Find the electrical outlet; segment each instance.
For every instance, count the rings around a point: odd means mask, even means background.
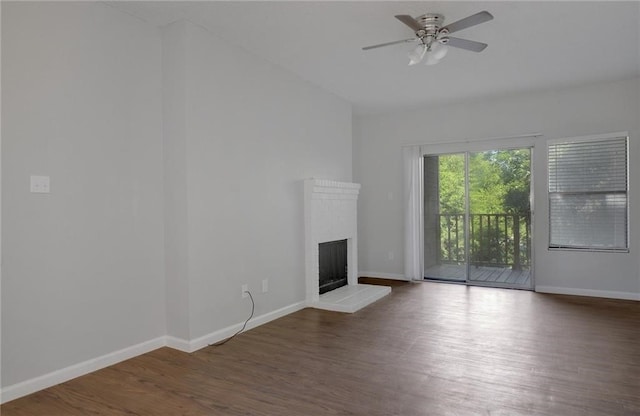
[[[241,291],[242,298],[244,298],[248,297],[248,284],[243,284],[241,287]]]
[[[388,259],[390,260],[394,260],[394,258],[395,256],[393,251],[389,251],[388,254]]]
[[[44,176],[30,175],[30,193],[50,193],[50,176]]]
[[[263,279],[262,282],[262,293],[267,293],[269,289],[268,286],[268,283],[269,285],[268,279]]]

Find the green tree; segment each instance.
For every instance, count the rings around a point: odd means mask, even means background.
[[[473,223],[473,234],[470,239],[471,250],[475,262],[497,263],[515,261],[519,263],[528,246],[520,239],[528,230],[529,225],[528,221],[530,185],[530,149],[515,149],[469,153],[469,200]],[[441,214],[460,214],[465,212],[465,166],[463,153],[439,156],[439,197]],[[459,239],[464,237],[458,231],[461,216],[453,217],[441,217],[441,230],[446,230],[446,236],[451,235],[451,229],[455,229],[456,247],[462,246]],[[452,258],[451,241],[442,239],[442,258]],[[508,218],[501,215],[489,217],[481,214],[514,214]],[[511,236],[505,240],[505,235]]]
[[[445,214],[457,214],[464,213],[465,209],[465,195],[464,172],[464,155],[460,154],[453,154],[449,155],[443,155],[438,158],[439,164],[439,189],[440,213]]]
[[[524,213],[529,211],[530,153],[528,149],[518,149],[514,150],[505,150],[471,153],[469,166],[470,174],[470,198],[471,208],[474,213]]]

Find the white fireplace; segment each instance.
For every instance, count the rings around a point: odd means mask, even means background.
[[[358,284],[357,241],[357,201],[360,188],[359,184],[316,179],[307,179],[304,184],[305,262],[306,302],[308,306],[323,309],[345,312],[354,312],[390,293],[391,287]],[[347,285],[319,295],[319,244],[340,240],[347,240]]]

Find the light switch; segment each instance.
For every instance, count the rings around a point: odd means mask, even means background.
[[[50,193],[50,176],[44,176],[30,175],[30,193]]]

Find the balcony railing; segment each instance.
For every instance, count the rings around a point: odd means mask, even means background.
[[[527,212],[523,214],[469,214],[469,247],[470,253],[469,260],[472,265],[496,267],[510,267],[515,270],[530,267],[530,217]],[[439,234],[438,238],[440,243],[439,258],[439,263],[465,263],[465,214],[439,214]]]

